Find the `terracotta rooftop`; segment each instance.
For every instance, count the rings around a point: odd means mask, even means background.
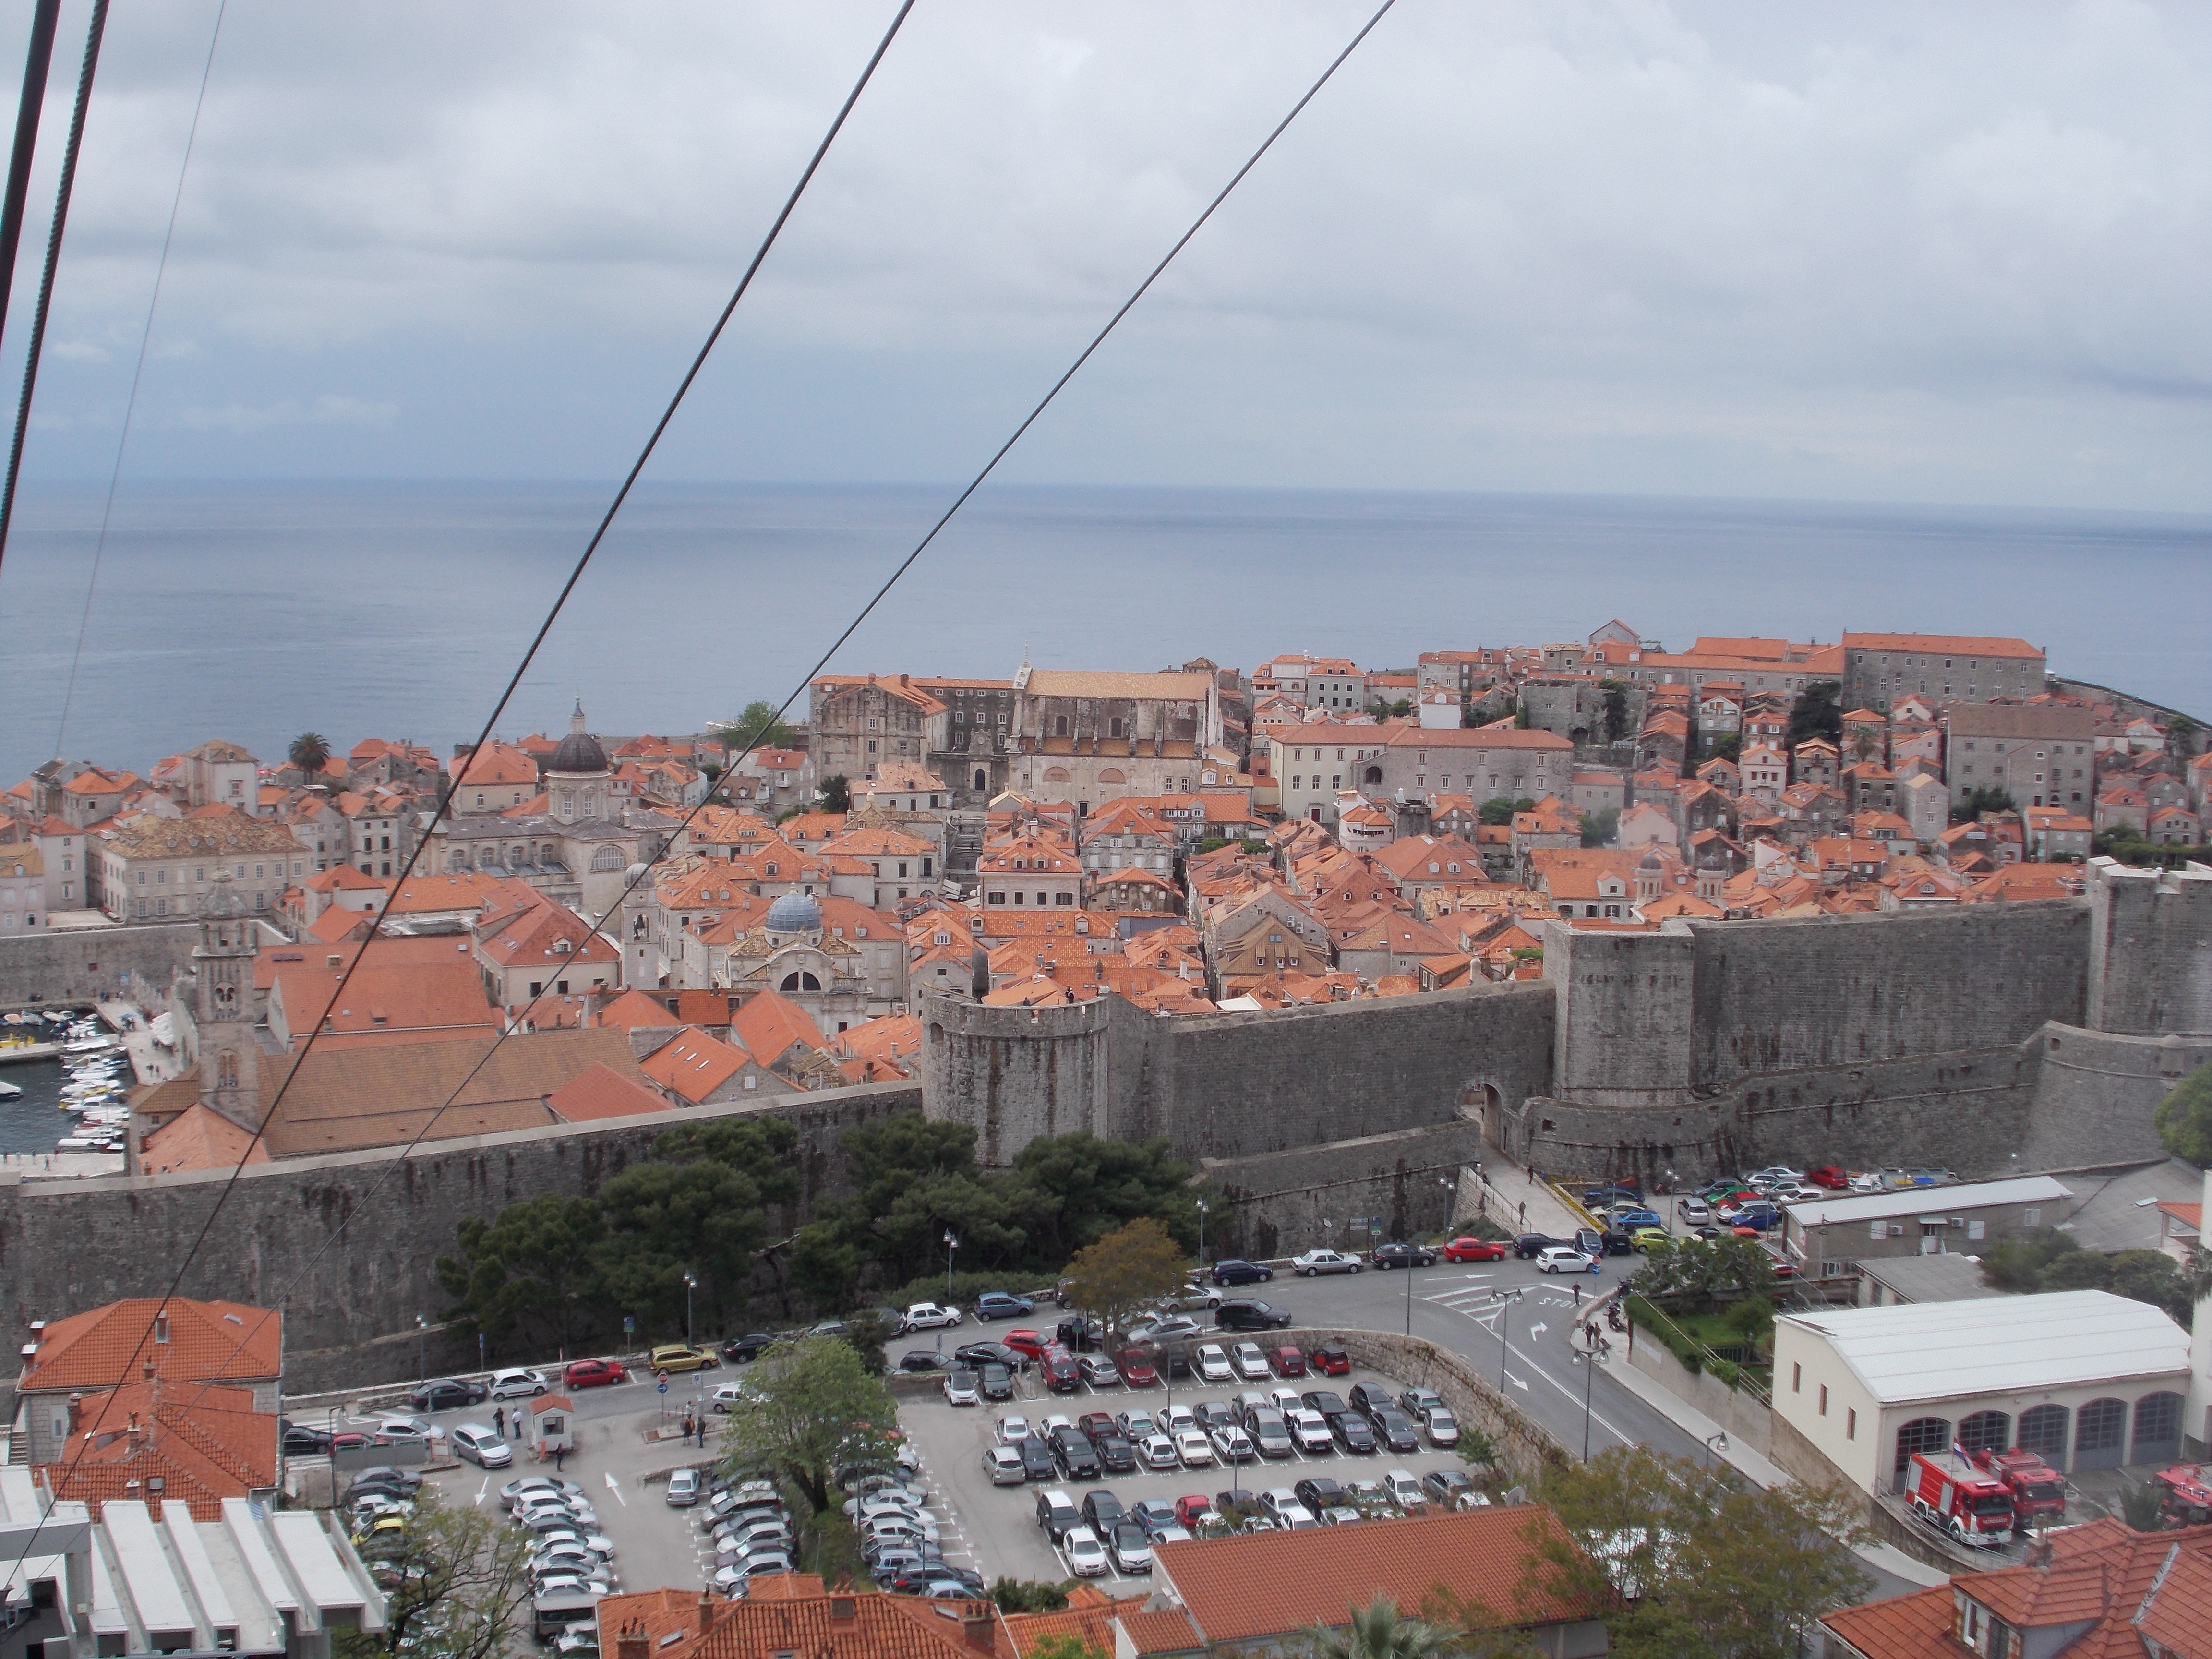
[[[106,1500],[183,1502],[197,1522],[220,1522],[223,1499],[273,1489],[276,1486],[277,1422],[276,1413],[256,1412],[250,1389],[222,1387],[186,1392],[140,1381],[77,1400],[73,1429],[64,1458],[40,1468],[56,1499],[82,1501],[97,1515]]]
[[[128,1376],[135,1378],[149,1358],[161,1379],[167,1382],[254,1381],[278,1378],[282,1372],[283,1316],[247,1304],[172,1298],[157,1324],[158,1297],[123,1300],[48,1323],[17,1385],[19,1393],[109,1389]]]
[[[600,1063],[594,1063],[547,1097],[544,1104],[562,1121],[571,1123],[639,1115],[672,1109],[665,1097]]]

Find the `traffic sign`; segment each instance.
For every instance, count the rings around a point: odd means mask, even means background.
[[[657,1392],[663,1395],[668,1393],[669,1384],[665,1379],[657,1383]]]

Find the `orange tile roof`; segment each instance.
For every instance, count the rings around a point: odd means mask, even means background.
[[[272,1380],[282,1375],[283,1314],[241,1304],[173,1298],[166,1304],[167,1341],[156,1340],[155,1314],[161,1299],[143,1297],[112,1303],[82,1314],[52,1321],[38,1337],[37,1351],[26,1364],[17,1392],[74,1391],[114,1387],[125,1376],[134,1376],[150,1358],[159,1378],[168,1382]]]
[[[323,952],[312,963],[276,964],[270,994],[277,1000],[295,1044],[304,1044],[312,1032],[318,1051],[388,1042],[441,1041],[500,1030],[501,1018],[486,999],[478,970],[469,956],[455,954],[451,940],[441,940],[447,948],[435,963],[365,960],[349,971],[327,968]]]
[[[632,988],[605,1004],[594,1016],[592,1024],[629,1030],[678,1025],[684,1023],[661,1003]]]
[[[773,1066],[795,1045],[818,1051],[826,1046],[817,1026],[804,1010],[774,990],[763,990],[747,1000],[731,1018],[732,1036],[764,1066]]]
[[[1000,1650],[1000,1617],[989,1601],[933,1601],[873,1593],[825,1592],[821,1578],[811,1574],[775,1575],[758,1582],[740,1601],[668,1589],[603,1598],[598,1607],[602,1654],[619,1659],[629,1641],[651,1659],[767,1659],[782,1653],[810,1659],[972,1659],[997,1653],[1011,1659],[1011,1650]]]
[[[78,1402],[66,1456],[38,1468],[56,1499],[82,1501],[98,1516],[105,1501],[183,1502],[197,1522],[220,1522],[223,1500],[276,1487],[278,1422],[276,1413],[256,1412],[249,1389],[213,1388],[187,1392],[142,1381],[88,1395]]]
[[[1177,1591],[1194,1627],[1207,1644],[1241,1643],[1343,1626],[1351,1612],[1386,1594],[1402,1608],[1419,1608],[1439,1589],[1470,1607],[1511,1608],[1516,1626],[1552,1624],[1595,1616],[1595,1609],[1553,1589],[1532,1589],[1529,1581],[1547,1547],[1571,1545],[1555,1516],[1538,1505],[1513,1505],[1317,1529],[1167,1543],[1155,1550],[1156,1571]]]
[[[562,1121],[572,1123],[630,1116],[672,1109],[665,1098],[603,1065],[594,1063],[545,1098],[547,1107]]]
[[[138,1166],[142,1173],[154,1175],[235,1168],[242,1162],[262,1164],[270,1159],[267,1146],[247,1130],[194,1100],[178,1115],[143,1138]],[[181,1079],[186,1089],[197,1094],[197,1079]],[[151,1097],[140,1103],[141,1110],[155,1103]]]
[[[647,1078],[694,1104],[702,1103],[729,1078],[743,1069],[750,1056],[744,1051],[695,1030],[686,1029],[640,1062]]]
[[[1845,631],[1842,641],[1844,650],[1964,654],[1980,657],[2042,657],[2043,652],[2023,640],[2012,638],[1917,634],[1858,633]]]

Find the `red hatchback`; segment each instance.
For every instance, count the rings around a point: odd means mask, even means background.
[[[1443,1257],[1448,1262],[1503,1261],[1508,1253],[1508,1247],[1504,1242],[1484,1240],[1469,1237],[1462,1237],[1452,1240],[1443,1247]]]
[[[1136,1389],[1157,1386],[1159,1380],[1158,1372],[1150,1357],[1142,1349],[1128,1348],[1115,1356],[1115,1362],[1127,1387]]]
[[[1296,1346],[1285,1343],[1268,1351],[1267,1356],[1278,1376],[1285,1378],[1300,1377],[1307,1375],[1307,1364],[1303,1352]]]
[[[583,1359],[570,1364],[562,1373],[566,1387],[578,1389],[622,1383],[629,1380],[624,1368],[617,1362],[601,1359]]]
[[[1310,1368],[1323,1376],[1343,1376],[1350,1374],[1351,1364],[1348,1353],[1343,1347],[1326,1346],[1316,1348],[1310,1357]]]
[[[1041,1332],[1034,1328],[1018,1328],[1006,1332],[1000,1339],[1004,1345],[1034,1361],[1042,1358],[1047,1342]]]
[[[1814,1168],[1807,1170],[1806,1178],[1808,1183],[1832,1190],[1847,1190],[1849,1186],[1849,1176],[1847,1171],[1839,1166],[1830,1165]]]
[[[1194,1528],[1202,1516],[1211,1511],[1213,1506],[1210,1499],[1201,1494],[1191,1494],[1178,1498],[1175,1503],[1175,1511],[1179,1523],[1187,1528]]]

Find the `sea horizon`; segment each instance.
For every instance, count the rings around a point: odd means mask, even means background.
[[[1577,640],[1615,617],[1676,650],[1701,633],[1832,641],[1846,629],[2020,635],[2049,650],[2051,669],[2204,717],[2212,708],[2212,666],[2192,624],[2212,611],[2212,514],[1708,497],[1203,486],[1006,484],[978,494],[828,669],[1010,678],[1024,655],[1047,666],[1156,668],[1200,655],[1242,668],[1291,649],[1352,657],[1364,668],[1409,667],[1422,651]],[[137,480],[119,491],[65,731],[59,720],[105,491],[98,482],[48,481],[21,496],[0,588],[0,773],[11,783],[57,751],[132,769],[214,736],[240,742],[269,763],[299,731],[318,729],[342,750],[365,735],[410,738],[445,752],[475,736],[608,501],[612,484],[517,479]],[[563,728],[574,699],[608,732],[693,731],[760,696],[781,702],[957,492],[953,485],[676,482],[640,484],[497,728],[502,737]]]

